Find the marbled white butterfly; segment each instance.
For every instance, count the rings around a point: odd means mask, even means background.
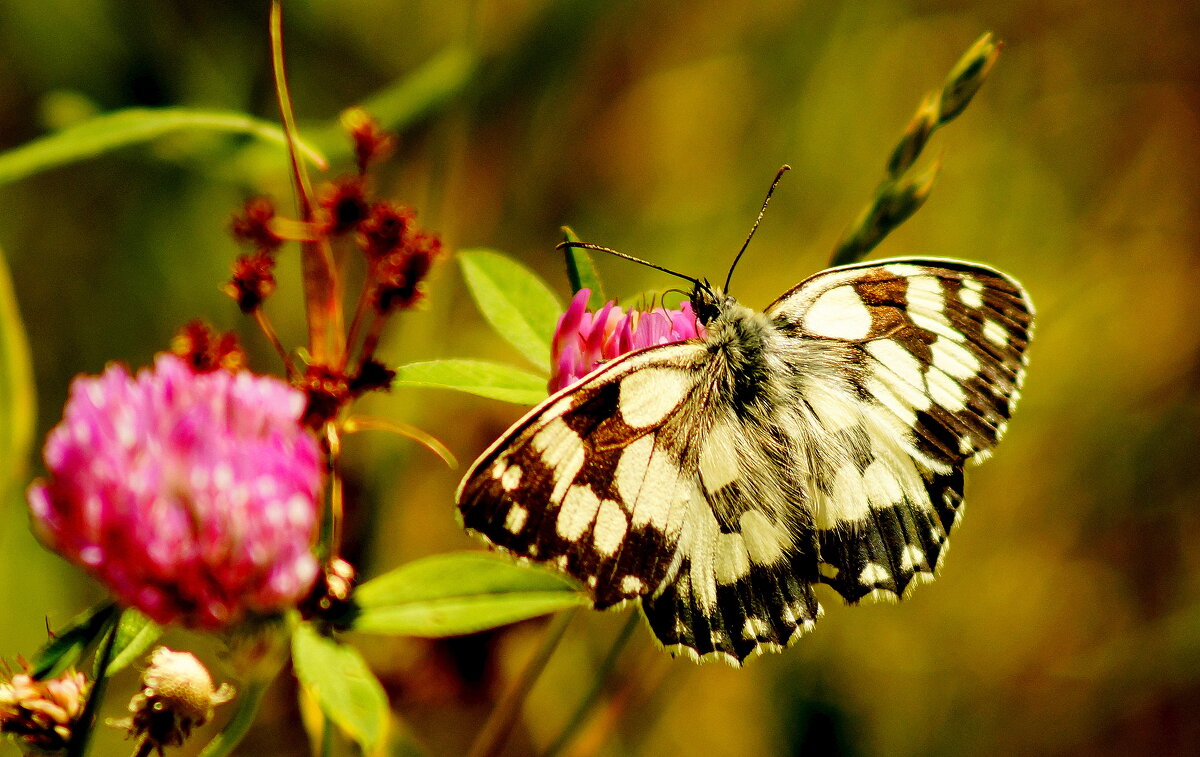
[[[459,487],[458,503],[464,525],[516,556],[552,564],[580,581],[598,609],[637,599],[661,644],[699,660],[717,656],[736,665],[753,653],[781,649],[812,627],[822,611],[813,587],[824,582],[851,604],[867,596],[903,596],[911,585],[932,579],[962,508],[963,464],[987,457],[1005,429],[1023,379],[1034,308],[1016,280],[986,266],[935,258],[906,258],[834,267],[802,281],[759,314],[705,282],[696,282],[690,299],[707,337],[643,349],[608,363],[539,404],[477,459]]]

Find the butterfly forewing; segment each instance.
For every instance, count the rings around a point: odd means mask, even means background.
[[[962,504],[962,465],[986,456],[1003,433],[1023,376],[1032,310],[1019,284],[992,269],[943,259],[902,259],[830,269],[803,281],[759,315],[729,300],[717,299],[706,339],[641,350],[612,362],[537,406],[480,458],[460,486],[459,505],[464,524],[515,555],[553,564],[580,581],[598,608],[639,597],[652,629],[663,645],[701,658],[720,657],[736,664],[759,650],[782,648],[812,626],[821,611],[812,587],[825,582],[851,603],[869,595],[903,596],[910,585],[934,573]]]
[[[457,498],[464,525],[517,556],[553,563],[582,583],[599,608],[643,595],[661,584],[673,566],[675,544],[683,527],[693,483],[687,477],[697,429],[707,423],[702,413],[679,413],[691,404],[707,353],[699,341],[662,346],[626,356],[603,367],[534,408],[479,459],[464,479]]]

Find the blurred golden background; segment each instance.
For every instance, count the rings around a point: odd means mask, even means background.
[[[873,254],[957,256],[1002,268],[1026,284],[1039,315],[1024,399],[996,456],[969,476],[967,512],[939,578],[903,603],[846,608],[829,592],[824,620],[786,653],[758,658],[742,670],[669,659],[639,626],[619,661],[596,713],[567,754],[1103,755],[1200,753],[1200,332],[1195,311],[1200,274],[1200,6],[1180,0],[1069,2],[722,2],[288,0],[283,11],[291,90],[303,134],[326,135],[342,109],[384,93],[410,101],[396,157],[376,174],[379,192],[411,204],[452,250],[488,246],[515,256],[570,296],[555,245],[567,223],[584,239],[718,280],[742,242],[776,168],[791,165],[733,283],[739,300],[759,308],[827,262],[834,244],[871,195],[889,151],[924,93],[937,88],[958,56],[987,29],[1006,43],[998,65],[966,113],[935,136],[924,161],[944,160],[930,202]],[[59,419],[70,377],[116,360],[142,366],[193,316],[241,332],[257,371],[279,371],[268,345],[219,289],[237,252],[227,222],[246,197],[269,192],[291,207],[284,153],[231,136],[189,131],[0,187],[0,234],[33,350],[40,436]],[[92,113],[134,106],[196,105],[275,118],[264,2],[128,0],[8,0],[0,6],[0,151]],[[545,620],[493,634],[439,643],[362,637],[362,647],[390,693],[401,753],[460,754],[541,635]],[[411,442],[376,433],[348,440],[352,554],[369,577],[423,555],[478,546],[455,526],[452,492],[460,475]],[[98,588],[34,541],[19,495],[0,519],[0,656],[32,655],[46,632],[102,596]],[[452,260],[434,273],[426,310],[402,315],[379,354],[394,364],[443,356],[522,361],[481,322]],[[508,755],[544,751],[586,689],[624,617],[582,612],[529,699]],[[402,390],[369,403],[370,412],[415,423],[440,437],[466,463],[523,411],[520,407],[433,390]],[[238,755],[304,754],[290,682],[284,677]],[[268,312],[288,345],[304,338],[295,259],[283,265]],[[630,296],[676,283],[638,265],[598,260],[610,294]],[[122,674],[108,703],[111,717],[137,676]],[[126,753],[117,735],[106,735],[94,753]]]

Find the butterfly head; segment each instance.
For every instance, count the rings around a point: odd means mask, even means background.
[[[728,306],[736,302],[736,300],[711,284],[707,279],[695,280],[690,299],[692,306],[697,318],[702,325],[707,326],[713,322]]]

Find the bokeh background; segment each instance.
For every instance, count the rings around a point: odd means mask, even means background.
[[[583,237],[697,275],[719,278],[743,239],[776,168],[792,164],[733,284],[741,301],[761,307],[825,261],[882,176],[884,160],[918,102],[980,33],[991,29],[1007,44],[991,78],[964,115],[937,135],[927,157],[944,163],[929,203],[874,253],[958,256],[1002,268],[1026,283],[1040,317],[1024,399],[997,456],[969,476],[967,513],[939,578],[903,603],[848,608],[826,594],[826,618],[785,654],[763,656],[741,670],[669,659],[638,627],[571,754],[1103,755],[1200,753],[1200,329],[1196,307],[1200,273],[1200,6],[1183,0],[1002,1],[730,2],[287,0],[285,30],[292,94],[303,131],[333,151],[329,131],[342,108],[379,97],[399,107],[400,151],[377,175],[378,190],[413,205],[453,250],[484,246],[511,253],[569,295],[554,245],[568,223]],[[116,360],[145,365],[184,321],[198,316],[242,334],[258,371],[279,370],[264,342],[219,289],[237,252],[227,220],[246,197],[267,192],[291,203],[283,152],[231,136],[189,131],[0,187],[0,234],[33,350],[40,436],[58,420],[70,378]],[[274,117],[264,2],[125,0],[6,0],[0,7],[0,150],[97,112],[133,106],[191,105]],[[462,754],[495,699],[538,643],[547,623],[535,620],[501,632],[446,642],[361,639],[395,706],[398,740],[429,755]],[[451,499],[458,477],[421,448],[387,435],[359,436],[348,441],[352,553],[368,576],[428,554],[477,546],[456,527]],[[30,537],[19,491],[11,493],[0,517],[0,657],[32,654],[53,627],[100,598],[100,590]],[[404,315],[381,351],[393,363],[444,356],[522,361],[481,322],[452,260],[435,272],[426,309]],[[549,744],[587,687],[625,617],[581,612],[528,702],[507,754],[536,754]],[[408,390],[370,401],[369,412],[421,425],[468,462],[523,409],[433,390]],[[239,755],[303,755],[291,681],[283,677]],[[296,266],[285,264],[269,314],[289,345],[304,335]],[[610,293],[629,296],[675,282],[631,264],[599,260]],[[135,676],[118,678],[107,714],[114,717]],[[129,747],[110,734],[95,753],[123,754]],[[193,637],[172,636],[173,643],[210,649]]]

